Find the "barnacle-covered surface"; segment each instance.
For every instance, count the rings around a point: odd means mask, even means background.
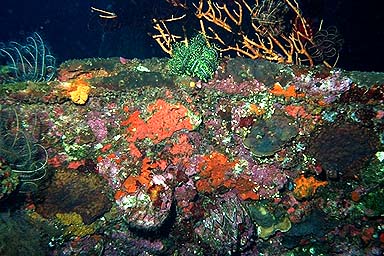
[[[34,225],[49,227],[37,229],[45,239],[49,236],[49,246],[36,248],[52,255],[80,255],[85,252],[89,255],[381,255],[384,251],[383,203],[384,135],[384,74],[330,69],[320,66],[308,68],[239,58],[222,60],[212,79],[206,82],[170,72],[167,59],[130,60],[111,58],[66,61],[59,66],[57,79],[43,83],[23,82],[0,85],[0,113],[11,113],[1,133],[0,144],[22,149],[25,162],[30,163],[29,172],[17,172],[22,166],[2,153],[9,149],[3,146],[1,151],[0,200],[2,211],[8,213],[0,225],[11,225],[20,215],[15,214],[16,210],[32,223],[21,228],[30,229]],[[26,193],[18,182],[37,185]],[[16,232],[21,237],[35,233],[30,232]],[[44,167],[44,178],[39,176],[41,163]],[[10,251],[0,247],[0,254]],[[11,246],[22,246],[22,241]]]

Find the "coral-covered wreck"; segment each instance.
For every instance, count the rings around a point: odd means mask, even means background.
[[[384,251],[384,146],[384,73],[353,72],[319,66],[307,67],[240,58],[222,59],[217,70],[207,82],[169,72],[166,59],[123,60],[111,58],[75,60],[62,63],[58,71],[58,79],[48,82],[19,82],[0,85],[0,201],[3,209],[11,209],[9,216],[0,221],[14,226],[12,237],[18,236],[20,240],[12,245],[21,253],[30,250],[46,255],[145,255],[381,255]],[[27,245],[22,242],[34,232],[40,232]],[[0,251],[7,251],[0,243]]]

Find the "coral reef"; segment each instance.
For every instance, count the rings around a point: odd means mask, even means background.
[[[216,70],[203,61],[200,67],[190,63],[190,75],[201,71],[202,77],[176,76],[169,73],[169,59],[130,60],[111,58],[66,61],[59,68],[59,80],[48,83],[6,84],[0,88],[0,145],[1,217],[6,218],[9,211],[12,230],[2,230],[0,245],[10,237],[22,237],[31,242],[26,248],[21,241],[11,243],[14,252],[31,252],[30,247],[46,255],[307,255],[311,253],[320,255],[381,255],[383,251],[383,199],[384,129],[383,96],[384,74],[366,74],[335,69],[278,64],[260,60],[223,58]],[[21,227],[16,227],[14,212],[20,212],[31,219],[32,225],[20,220]],[[35,227],[45,242],[43,246],[37,241],[39,236],[29,228]],[[58,232],[40,230],[40,224],[47,225]],[[11,253],[4,247],[0,247],[0,254]],[[204,47],[213,47],[204,40]]]

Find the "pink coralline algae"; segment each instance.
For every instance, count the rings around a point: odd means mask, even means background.
[[[191,212],[191,208],[193,208],[194,204],[194,202],[193,202],[197,195],[197,191],[193,181],[191,178],[189,181],[178,187],[175,188],[175,190],[174,194],[177,204],[178,208],[182,210],[182,217],[187,218],[191,217],[194,214]]]
[[[197,174],[198,172],[198,168],[199,164],[203,161],[203,156],[201,155],[195,155],[188,159],[188,163],[185,167],[184,172],[188,177],[190,177]]]
[[[212,89],[220,91],[229,94],[239,94],[247,96],[248,94],[264,91],[266,88],[264,84],[254,79],[254,80],[238,82],[234,81],[233,77],[229,77],[224,79],[218,80],[213,80],[205,84],[203,84],[203,87]]]
[[[231,119],[231,126],[233,130],[234,130],[236,134],[239,134],[241,129],[242,128],[246,127],[247,128],[251,127],[254,123],[256,118],[255,114],[250,112],[250,108],[249,104],[243,103],[236,105],[232,108]]]
[[[277,167],[273,165],[254,165],[251,169],[252,177],[252,181],[257,184],[256,189],[257,194],[259,194],[261,199],[271,198],[275,198],[280,196],[279,189],[280,191],[288,180],[287,176],[282,170]]]
[[[316,97],[323,97],[324,103],[331,103],[335,101],[341,94],[349,90],[352,83],[352,80],[347,77],[343,76],[340,71],[335,71],[329,76],[325,78],[316,78],[302,75],[302,76],[296,78],[294,82],[296,88],[303,90],[308,95]]]
[[[97,141],[99,142],[105,139],[106,138],[108,133],[105,121],[101,118],[97,117],[97,115],[90,115],[88,118],[87,123],[91,129],[95,136]]]
[[[134,235],[130,232],[125,231],[125,232],[118,230],[113,230],[111,235],[111,239],[109,243],[105,245],[104,251],[103,255],[113,256],[128,255],[140,256],[151,255],[162,255],[166,249],[165,245],[161,240],[157,239],[150,239],[140,238]]]
[[[103,158],[102,160],[97,163],[97,167],[96,168],[97,172],[107,180],[109,185],[115,190],[118,190],[121,185],[123,181],[123,180],[119,175],[120,170],[118,164],[117,166],[116,162],[109,158]]]

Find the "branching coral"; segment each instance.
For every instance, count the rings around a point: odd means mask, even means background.
[[[332,66],[337,62],[340,40],[334,31],[323,30],[319,29],[315,36],[306,17],[302,13],[298,1],[294,0],[259,0],[251,1],[243,0],[229,1],[207,0],[199,0],[197,4],[192,3],[193,7],[184,7],[185,13],[180,16],[173,15],[171,18],[158,20],[154,19],[154,27],[158,33],[152,36],[163,50],[169,53],[172,51],[172,44],[181,38],[180,32],[172,32],[183,26],[179,24],[187,19],[192,20],[188,11],[194,7],[195,11],[193,14],[201,28],[196,28],[212,42],[217,43],[220,52],[233,53],[255,59],[260,58],[281,63],[307,64],[311,66],[320,62],[328,66]],[[329,44],[333,37],[338,40],[333,44]],[[195,22],[189,26],[197,26]],[[327,63],[331,58],[332,64]]]

